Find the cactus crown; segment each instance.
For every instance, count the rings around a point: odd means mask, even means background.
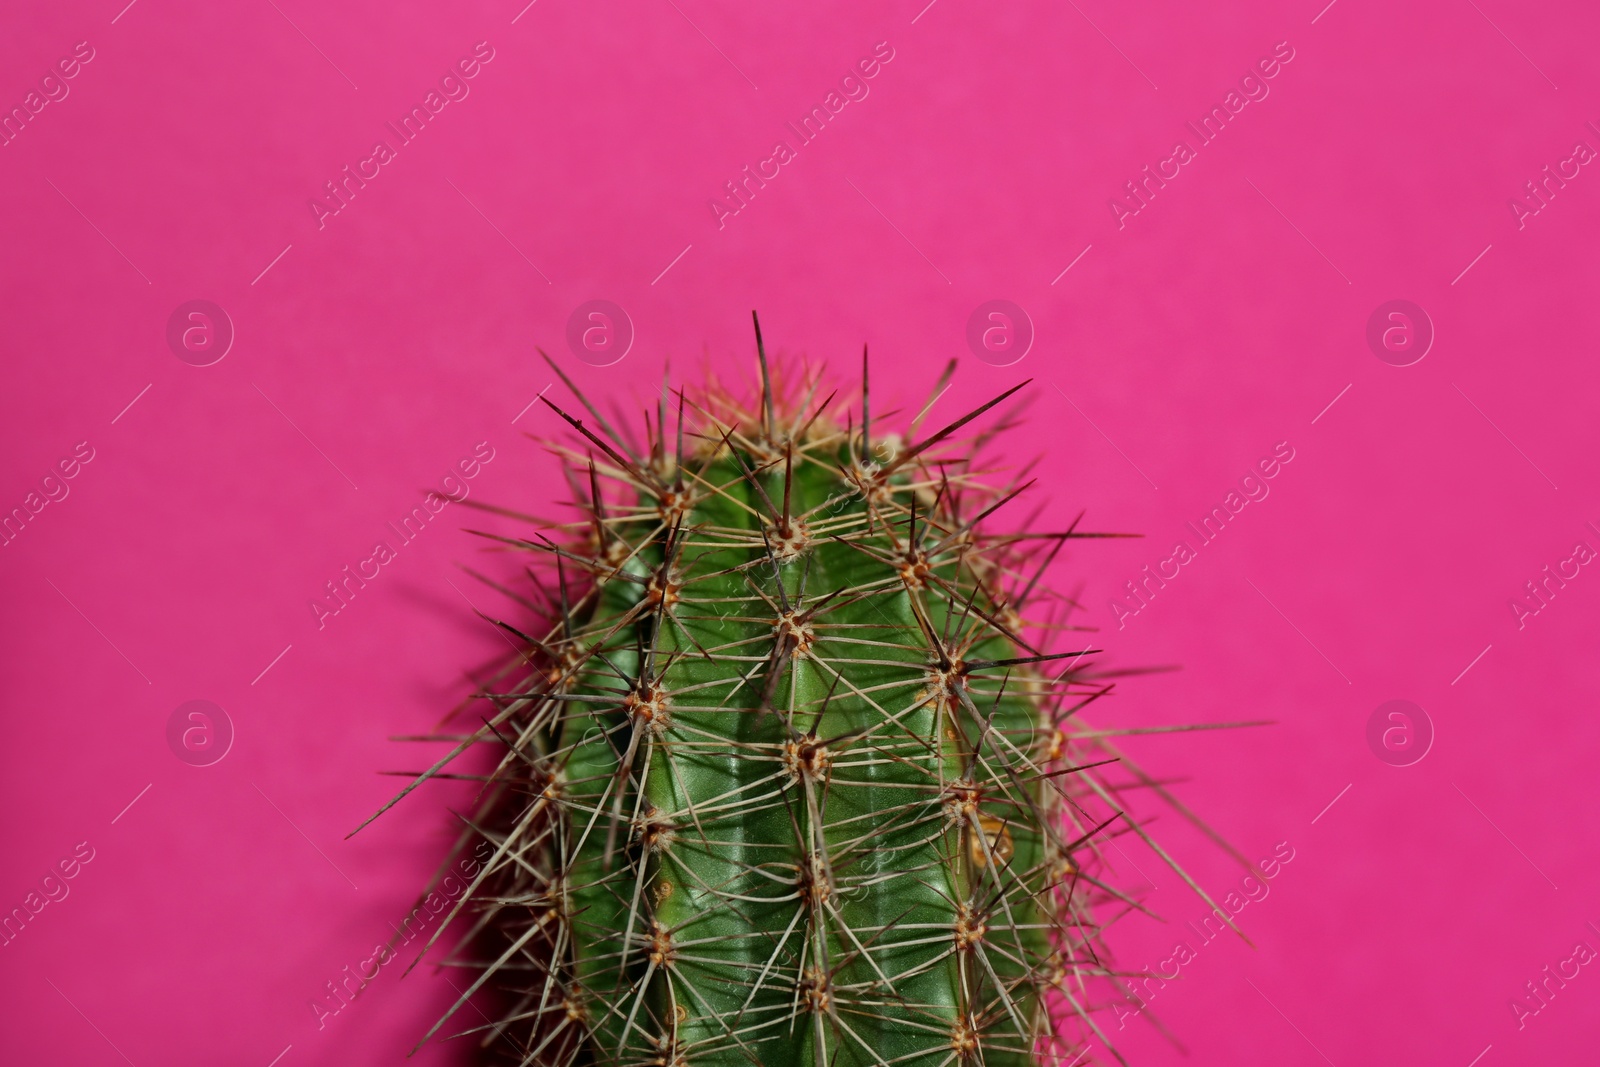
[[[1100,850],[1111,831],[1143,834],[1097,768],[1120,758],[1105,733],[1085,726],[1080,709],[1112,688],[1090,668],[1093,648],[1050,653],[1044,639],[1069,630],[1071,603],[1038,584],[1048,562],[1078,532],[994,533],[990,518],[1026,486],[992,483],[978,464],[980,450],[1007,422],[958,445],[956,433],[1022,387],[1018,386],[923,439],[920,415],[895,434],[873,424],[863,367],[860,419],[839,424],[817,374],[771,377],[761,351],[762,394],[747,405],[716,385],[697,396],[664,393],[641,449],[585,401],[596,429],[550,404],[581,436],[562,446],[581,519],[558,540],[494,538],[504,546],[540,555],[552,622],[540,638],[500,622],[520,652],[485,695],[495,707],[481,729],[417,781],[433,776],[475,741],[503,746],[463,840],[487,839],[495,852],[459,905],[477,913],[462,942],[477,977],[449,1014],[486,983],[506,1000],[503,1018],[479,1030],[486,1046],[511,1063],[748,1067],[1005,1067],[1074,1060],[1098,1034],[1093,1009],[1117,979],[1105,961],[1095,906],[1129,898],[1110,886]],[[1124,762],[1138,784],[1160,787]]]

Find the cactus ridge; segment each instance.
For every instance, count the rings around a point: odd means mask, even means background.
[[[1122,981],[1107,959],[1096,913],[1140,907],[1114,883],[1102,850],[1114,834],[1148,835],[1124,810],[1119,788],[1162,789],[1084,721],[1082,708],[1113,690],[1072,621],[1073,602],[1040,583],[1064,543],[1092,532],[996,532],[994,515],[1032,483],[999,481],[981,456],[1016,413],[962,442],[958,433],[1023,387],[1016,386],[924,439],[916,433],[941,390],[901,432],[881,433],[870,409],[865,350],[860,413],[839,426],[819,373],[769,374],[757,327],[762,393],[748,404],[714,383],[697,397],[663,390],[642,448],[583,399],[594,428],[546,400],[577,435],[553,446],[564,457],[580,522],[560,525],[559,539],[491,537],[501,549],[536,554],[549,625],[539,638],[496,622],[518,650],[483,693],[494,713],[406,792],[479,742],[499,749],[462,842],[488,841],[495,851],[447,919],[462,937],[456,962],[477,974],[429,1037],[487,984],[506,1004],[499,1020],[468,1028],[502,1063],[671,1067],[1005,1067],[1074,1062],[1095,1038],[1109,1049],[1095,1016]]]

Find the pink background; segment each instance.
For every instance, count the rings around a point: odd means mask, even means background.
[[[307,603],[480,440],[496,449],[473,497],[548,514],[561,489],[548,459],[521,431],[552,432],[548,410],[522,410],[551,379],[533,347],[556,354],[587,390],[635,408],[665,360],[750,371],[749,309],[759,307],[771,345],[850,367],[870,341],[883,404],[919,404],[947,358],[967,357],[938,418],[1031,374],[1032,420],[1007,447],[1019,459],[1042,452],[1044,527],[1087,509],[1090,527],[1145,532],[1147,540],[1075,543],[1052,580],[1083,595],[1113,664],[1184,668],[1128,680],[1098,718],[1109,727],[1275,719],[1269,728],[1136,738],[1129,747],[1252,858],[1286,840],[1296,856],[1237,920],[1253,942],[1215,941],[1116,1038],[1132,1063],[1502,1065],[1588,1062],[1600,1027],[1600,976],[1587,966],[1519,1031],[1508,1001],[1600,923],[1594,652],[1600,577],[1588,566],[1520,631],[1507,601],[1581,539],[1600,549],[1594,351],[1600,178],[1585,166],[1521,231],[1507,201],[1600,123],[1593,49],[1600,17],[1586,5],[1306,3],[1003,5],[654,3],[274,4],[14,3],[0,47],[0,103],[10,109],[82,39],[96,56],[0,155],[6,320],[0,431],[0,509],[10,510],[81,440],[96,457],[0,556],[5,611],[2,908],[10,910],[81,840],[96,856],[0,956],[0,1058],[11,1064],[399,1064],[453,993],[432,967],[391,968],[321,1030],[307,1003],[402,919],[450,841],[461,783],[429,786],[348,842],[348,833],[439,747],[387,740],[432,729],[503,645],[463,601],[509,610],[455,567],[512,570],[460,529],[497,523],[454,506],[319,632]],[[1270,489],[1120,631],[1107,602],[1281,440],[1296,451]],[[882,40],[895,56],[820,137],[720,230],[706,202]],[[1282,40],[1295,51],[1269,88],[1120,230],[1107,202]],[[429,127],[320,230],[307,202],[482,40],[495,56]],[[1169,923],[1125,918],[1114,938],[1126,968],[1156,967],[1205,906],[1140,846],[1121,873]],[[1023,363],[995,371],[968,355],[962,330],[977,303],[999,296],[1027,309],[1038,337]],[[621,364],[590,369],[566,350],[567,315],[596,296],[626,308],[638,338]],[[1368,314],[1392,297],[1420,303],[1438,330],[1427,358],[1405,369],[1380,363],[1364,341]],[[238,331],[227,358],[203,369],[178,361],[163,336],[172,309],[196,297],[222,304]],[[1421,704],[1438,734],[1422,763],[1391,768],[1366,747],[1366,718],[1393,697]],[[224,761],[191,768],[166,747],[167,715],[197,697],[224,706],[238,733]],[[1169,815],[1152,829],[1217,894],[1242,873]],[[459,1044],[429,1047],[413,1063],[462,1062]]]

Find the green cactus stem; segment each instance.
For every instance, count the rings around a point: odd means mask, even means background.
[[[581,518],[552,537],[494,538],[501,546],[536,555],[552,621],[538,638],[501,622],[520,655],[486,695],[495,709],[475,735],[418,780],[433,776],[475,741],[497,745],[497,760],[465,836],[491,842],[495,853],[452,916],[462,963],[477,972],[450,1015],[481,987],[499,992],[504,1016],[476,1031],[499,1063],[620,1067],[1032,1067],[1110,1045],[1095,1016],[1121,984],[1105,953],[1096,908],[1138,906],[1112,884],[1100,849],[1113,833],[1144,834],[1103,774],[1121,755],[1080,712],[1110,691],[1064,599],[1041,581],[1062,546],[1090,532],[1001,532],[995,514],[1028,487],[985,470],[984,448],[1010,425],[1007,417],[964,443],[957,435],[1022,388],[1019,384],[924,438],[921,415],[886,433],[867,402],[865,351],[859,423],[852,408],[843,426],[820,373],[769,374],[757,327],[762,393],[747,405],[715,384],[694,395],[664,391],[641,449],[587,404],[589,423],[550,404],[576,435],[560,446]],[[1160,789],[1124,761],[1119,778]],[[1065,635],[1077,644],[1052,653],[1045,641]]]

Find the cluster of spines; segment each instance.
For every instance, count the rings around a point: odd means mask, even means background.
[[[762,396],[748,407],[715,386],[693,400],[679,391],[672,434],[667,386],[641,449],[580,396],[596,428],[546,402],[581,436],[560,446],[582,521],[530,539],[494,537],[501,545],[543,557],[530,572],[554,621],[540,638],[500,621],[519,653],[482,695],[495,706],[481,728],[412,784],[436,775],[476,741],[503,749],[465,834],[488,839],[496,853],[460,905],[474,910],[456,961],[479,972],[446,1019],[486,984],[505,1000],[502,1018],[475,1031],[509,1063],[673,1067],[708,1063],[879,1067],[1072,1063],[1100,1033],[1093,1010],[1121,984],[1105,957],[1096,910],[1139,906],[1110,882],[1098,848],[1114,832],[1144,834],[1098,769],[1121,759],[1108,734],[1085,725],[1081,710],[1113,687],[1088,666],[1095,649],[1051,653],[1033,644],[1071,631],[1072,603],[1039,583],[1065,541],[1094,533],[992,533],[992,516],[1032,483],[990,484],[978,453],[1008,419],[957,451],[953,435],[1017,391],[1011,389],[923,440],[908,434],[873,437],[864,352],[860,426],[838,425],[814,375],[786,390],[769,375],[757,328]],[[1135,784],[1166,791],[1123,760]]]

